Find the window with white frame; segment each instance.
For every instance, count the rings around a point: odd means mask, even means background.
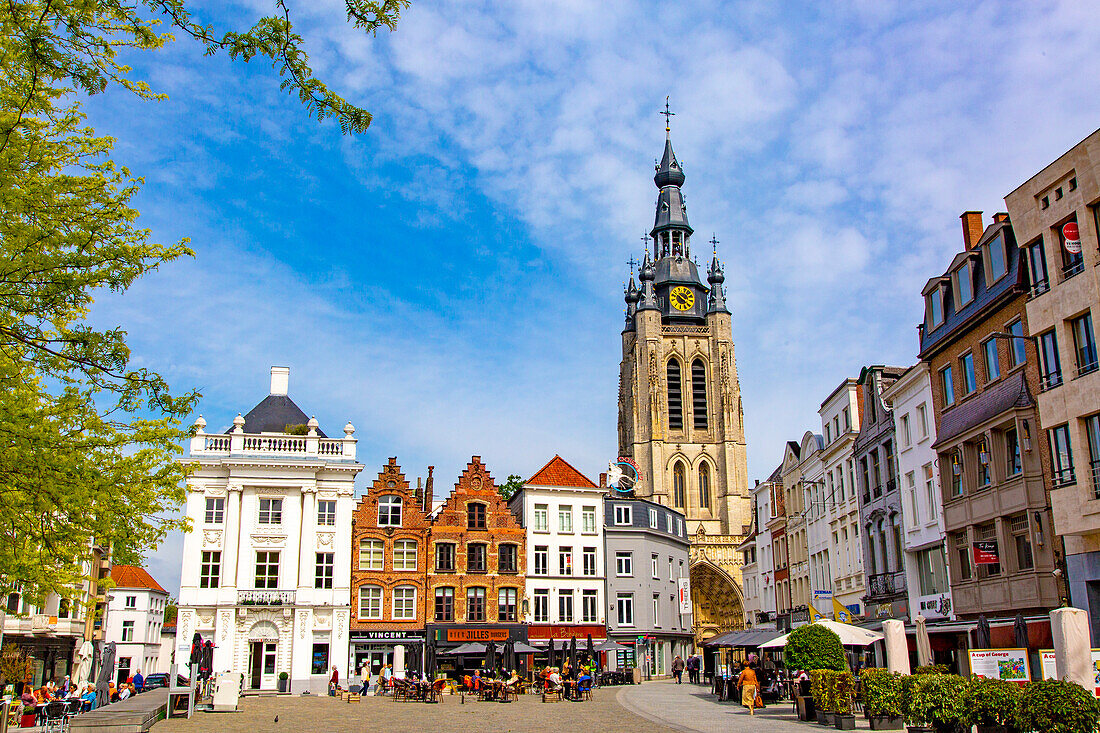
[[[673,559],[671,556],[667,558],[668,575],[668,579],[670,582],[674,581],[674,576],[673,574],[674,570]]]
[[[200,574],[200,588],[219,588],[220,570],[221,551],[202,551],[201,557]]]
[[[380,586],[368,585],[360,586],[359,593],[359,604],[358,615],[359,619],[376,620],[382,619],[382,589]]]
[[[336,522],[336,500],[318,500],[317,505],[317,524],[320,526],[335,526]]]
[[[497,620],[500,622],[514,622],[518,620],[517,611],[517,588],[502,588],[498,590],[498,616]]]
[[[401,526],[402,500],[400,496],[392,495],[385,495],[378,498],[378,527]]]
[[[573,514],[571,506],[559,506],[559,532],[564,533],[573,533]]]
[[[652,596],[652,605],[653,623],[655,627],[661,627],[659,610],[660,598],[660,594],[654,593]]]
[[[418,543],[414,540],[405,539],[407,540],[398,540],[394,542],[393,567],[394,571],[416,571],[418,564],[417,558],[418,552]]]
[[[922,402],[916,409],[918,418],[919,436],[922,438],[926,438],[928,434],[927,404]]]
[[[900,424],[901,422],[901,440],[903,447],[908,447],[911,445],[910,422],[910,417],[907,413],[901,416]]]
[[[274,589],[278,587],[279,562],[279,551],[256,551],[255,584],[256,589]]]
[[[558,621],[561,623],[573,623],[573,607],[574,595],[572,589],[559,589],[558,593],[559,603],[559,616]]]
[[[584,547],[582,555],[582,574],[585,576],[595,576],[598,574],[596,569],[597,563],[597,549],[594,547]]]
[[[592,506],[584,506],[582,509],[582,532],[586,534],[592,534],[596,533],[596,507]]]
[[[384,555],[384,544],[382,540],[377,540],[362,538],[359,545],[359,570],[374,570],[379,571],[383,569]]]
[[[394,620],[413,620],[416,616],[416,588],[413,586],[396,586],[393,591],[392,611]]]
[[[559,574],[563,576],[573,576],[573,566],[572,562],[573,556],[573,552],[571,547],[563,547],[559,549]]]
[[[137,596],[125,596],[125,608],[130,609],[136,609]]]
[[[282,510],[282,499],[270,498],[259,498],[258,524],[271,525],[281,524]]]
[[[657,554],[651,554],[652,573],[652,577],[655,579],[659,578],[658,563],[659,558]]]
[[[616,575],[619,577],[632,577],[632,552],[628,551],[618,551],[616,554]]]
[[[334,562],[334,553],[330,552],[318,552],[316,556],[315,581],[315,588],[320,589],[331,589],[333,586]]]
[[[658,514],[656,509],[650,508],[648,512],[649,516],[649,525],[651,529],[656,529],[658,524]]]
[[[225,497],[207,497],[206,502],[205,515],[204,519],[206,524],[221,524],[224,520]]]
[[[122,626],[122,642],[129,642],[134,640],[134,625],[135,623],[132,619],[127,621],[123,621]]]
[[[618,593],[616,598],[617,620],[619,626],[634,626],[634,615],[633,602],[634,598],[633,593]]]
[[[549,623],[549,589],[535,589],[533,595],[534,621],[538,623]]]
[[[534,575],[548,575],[548,546],[536,546],[534,549]]]
[[[537,532],[548,532],[548,505],[544,504],[535,504],[533,514],[533,530]]]
[[[614,509],[615,523],[617,525],[628,525],[632,524],[632,507],[628,505],[615,505]]]
[[[597,610],[598,590],[587,589],[582,591],[582,614],[581,623],[597,623]]]

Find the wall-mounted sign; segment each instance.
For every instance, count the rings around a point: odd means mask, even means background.
[[[689,578],[685,577],[680,577],[677,582],[679,609],[680,614],[689,615],[692,613],[692,606],[690,592]]]
[[[1022,683],[1030,681],[1030,669],[1028,661],[1028,650],[1024,648],[1012,648],[1008,649],[969,649],[970,665],[971,673],[987,678]]]
[[[380,630],[362,631],[352,630],[350,634],[351,641],[356,642],[382,642],[386,641],[423,642],[425,638],[423,631],[417,630]]]
[[[460,628],[452,628],[446,630],[446,640],[449,642],[466,642],[507,641],[509,637],[509,633],[508,629],[482,629]]]
[[[608,464],[608,486],[621,495],[630,495],[643,478],[635,461],[628,457],[620,457]]]
[[[997,541],[993,540],[991,541],[975,541],[973,545],[973,557],[975,565],[992,564],[999,564],[999,554]]]
[[[1080,254],[1082,250],[1082,246],[1077,222],[1072,221],[1065,224],[1062,228],[1063,245],[1066,251],[1072,254]]]

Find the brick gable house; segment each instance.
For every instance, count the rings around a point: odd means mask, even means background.
[[[377,674],[383,664],[391,663],[395,644],[423,643],[428,600],[425,592],[428,563],[427,547],[430,522],[429,515],[432,491],[432,466],[428,471],[426,487],[411,488],[395,458],[389,458],[366,494],[359,500],[353,513],[352,546],[352,592],[353,606],[351,637],[355,673],[362,673],[367,666],[372,674]]]
[[[526,565],[525,531],[507,506],[488,469],[478,456],[473,456],[450,494],[433,517],[429,536],[430,552],[427,579],[429,595],[427,618],[441,650],[469,641],[494,641],[499,644],[509,639],[526,641],[526,629],[521,623],[521,604],[524,594],[524,569]]]

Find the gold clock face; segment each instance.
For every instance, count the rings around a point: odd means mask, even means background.
[[[677,309],[683,311],[691,309],[694,304],[694,294],[692,290],[684,286],[676,286],[670,292],[670,300],[672,305]]]

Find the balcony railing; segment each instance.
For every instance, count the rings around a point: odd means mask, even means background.
[[[1090,467],[1094,494],[1094,498],[1100,499],[1100,459],[1090,461]]]
[[[1049,281],[1044,278],[1033,284],[1030,289],[1030,297],[1033,298],[1048,292],[1050,288]]]
[[[249,606],[279,606],[294,605],[296,595],[295,591],[248,590],[247,590],[237,592],[237,601],[238,605]]]
[[[897,489],[897,478],[891,478],[886,482],[885,487],[885,493],[891,493]]]
[[[317,435],[298,436],[283,434],[268,435],[239,433],[223,434],[204,434],[200,427],[191,440],[190,452],[192,456],[205,455],[263,455],[275,457],[317,457],[355,460],[357,439],[351,437],[353,432],[350,424],[345,428],[346,438],[323,438]]]
[[[1060,371],[1058,371],[1040,375],[1040,391],[1047,391],[1059,386],[1063,383],[1062,375]]]
[[[1084,263],[1083,258],[1079,258],[1074,261],[1066,265],[1062,269],[1062,277],[1063,281],[1071,278],[1084,271]]]
[[[1094,359],[1078,366],[1076,369],[1075,377],[1080,377],[1095,371],[1100,367],[1100,361],[1094,358]]]
[[[869,577],[868,590],[868,597],[874,597],[887,596],[899,594],[905,592],[906,586],[904,572],[894,572],[874,574]]]
[[[1056,489],[1066,486],[1075,484],[1076,480],[1075,471],[1073,466],[1058,470],[1054,470],[1052,480],[1052,487]]]

